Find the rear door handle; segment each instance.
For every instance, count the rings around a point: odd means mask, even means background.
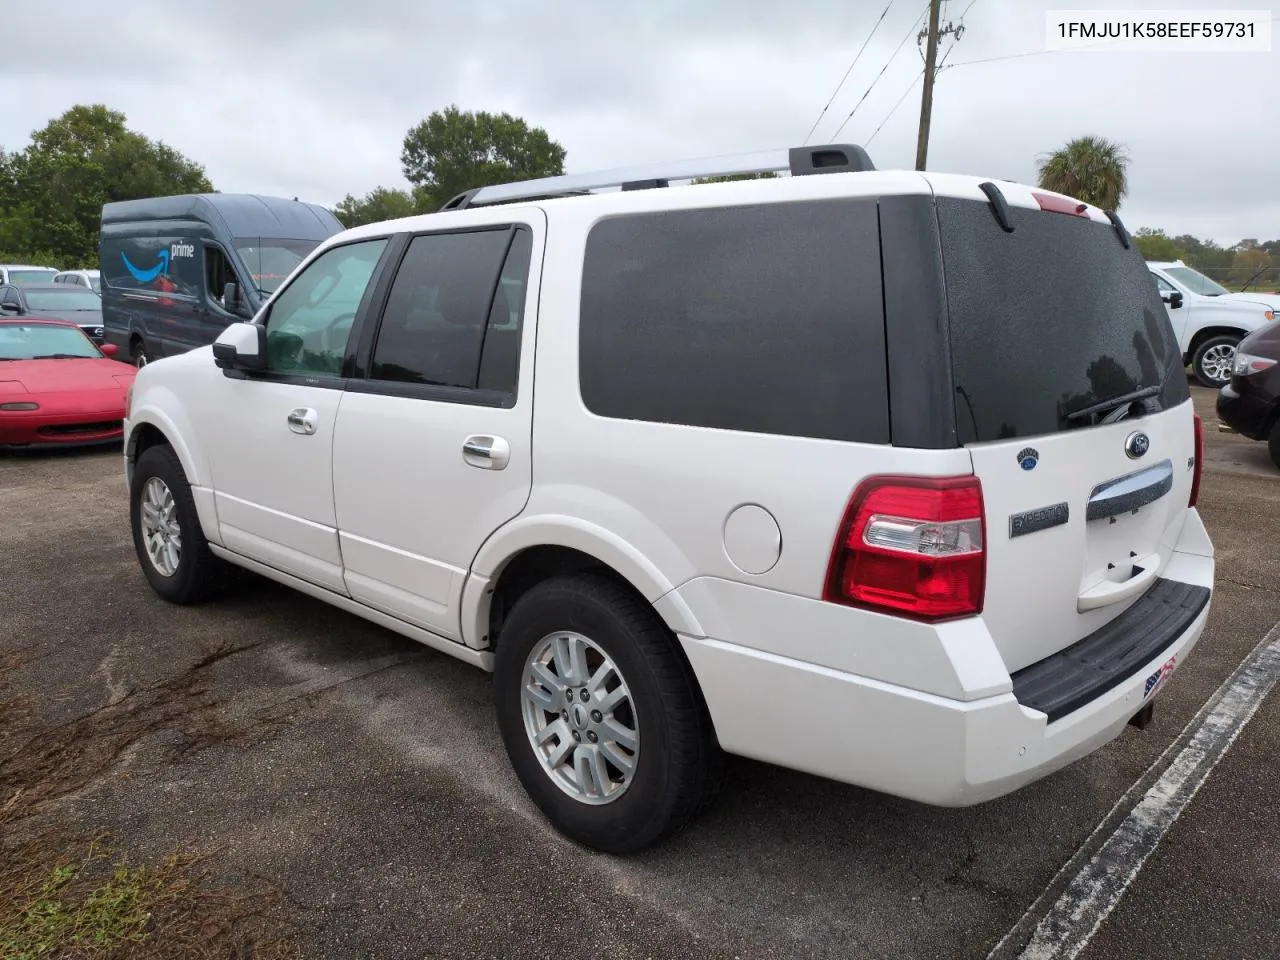
[[[464,461],[470,465],[478,468],[500,470],[506,467],[510,459],[510,445],[504,438],[487,435],[471,435],[463,442],[462,451]]]
[[[290,431],[303,435],[312,435],[316,432],[318,415],[314,409],[306,408],[297,408],[288,413],[287,420]]]

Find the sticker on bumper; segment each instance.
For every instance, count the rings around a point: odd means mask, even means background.
[[[1144,699],[1152,696],[1163,688],[1177,667],[1177,656],[1171,658],[1160,668],[1147,678],[1144,688]]]

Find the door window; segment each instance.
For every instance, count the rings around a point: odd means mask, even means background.
[[[204,245],[204,260],[207,295],[210,302],[231,313],[230,309],[223,301],[223,294],[227,283],[241,283],[223,250],[215,244],[206,241]]]
[[[339,377],[353,321],[387,241],[386,237],[334,247],[316,258],[280,293],[272,305],[266,320],[268,369],[274,372],[316,377]]]
[[[416,237],[410,245],[390,291],[373,355],[371,379],[451,388],[482,389],[511,394],[515,392],[522,310],[533,237],[525,228],[428,235]]]
[[[1166,296],[1171,293],[1175,292],[1175,287],[1166,280],[1158,275],[1153,275],[1156,280],[1158,288],[1162,296]]]

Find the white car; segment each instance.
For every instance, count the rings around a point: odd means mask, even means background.
[[[1233,293],[1181,261],[1148,262],[1148,268],[1155,279],[1185,361],[1201,384],[1217,389],[1230,381],[1237,343],[1246,335],[1274,320],[1280,308],[1280,296],[1249,292]]]
[[[40,284],[49,283],[58,272],[55,268],[21,264],[0,264],[0,285],[20,285],[33,283]]]
[[[101,294],[100,277],[100,270],[74,270],[57,273],[53,278],[52,282],[80,286],[90,289],[96,293]]]
[[[1202,441],[1178,347],[1140,253],[1120,222],[1060,194],[962,176],[875,169],[863,149],[837,145],[748,158],[478,187],[431,214],[348,229],[312,251],[251,321],[230,325],[213,345],[147,365],[137,376],[124,431],[133,538],[142,572],[160,598],[185,605],[213,595],[233,563],[494,673],[495,709],[508,757],[530,797],[564,835],[618,854],[651,845],[690,821],[713,793],[725,751],[936,805],[970,805],[1010,792],[1084,756],[1150,716],[1153,701],[1205,629],[1214,582],[1213,547],[1197,512]],[[783,168],[788,177],[668,187],[669,181]]]

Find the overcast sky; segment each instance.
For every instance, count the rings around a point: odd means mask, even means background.
[[[0,146],[25,147],[31,132],[76,103],[102,102],[126,114],[131,127],[203,163],[216,189],[293,196],[330,205],[379,185],[404,186],[398,159],[405,130],[428,114],[453,102],[465,110],[509,111],[546,130],[567,149],[567,171],[800,145],[888,0],[643,0],[629,4],[540,0],[229,0],[197,4],[135,0],[103,6],[99,0],[62,0],[55,6],[7,3],[0,25],[7,42],[0,63]],[[1036,157],[1078,135],[1096,134],[1123,142],[1130,155],[1130,194],[1119,211],[1131,228],[1145,225],[1227,241],[1280,238],[1280,28],[1272,53],[1044,53],[1047,9],[1274,9],[1277,0],[1130,0],[1103,4],[1084,0],[947,0],[944,16],[966,27],[937,82],[928,168],[1033,182]],[[912,25],[921,23],[925,0],[895,0],[810,142],[828,142],[870,85],[871,91],[840,134],[839,141],[865,143],[889,115],[868,149],[878,167],[913,167],[922,69]]]

